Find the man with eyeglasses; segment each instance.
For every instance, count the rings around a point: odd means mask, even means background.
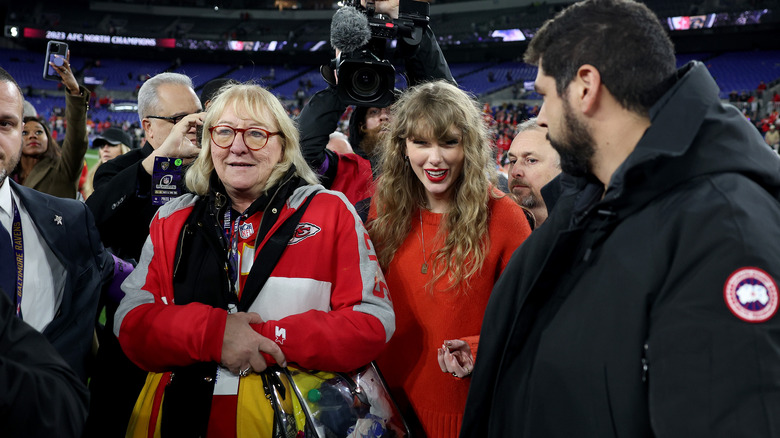
[[[153,205],[151,193],[153,167],[155,157],[169,157],[192,161],[199,152],[197,128],[202,123],[201,104],[193,89],[191,78],[177,73],[161,73],[147,80],[138,91],[138,113],[145,135],[146,142],[140,150],[135,150],[101,166],[96,173],[94,183],[95,191],[86,204],[93,210],[104,245],[112,249],[117,256],[126,259],[138,259],[143,245],[148,235],[148,226],[160,205]]]
[[[149,233],[149,224],[160,206],[153,203],[152,184],[155,157],[180,158],[185,164],[194,160],[200,151],[196,128],[202,125],[202,106],[189,77],[176,73],[161,73],[147,80],[138,91],[138,114],[147,140],[142,148],[133,150],[101,165],[94,178],[95,191],[88,199],[87,204],[92,211],[104,245],[120,258],[137,261]],[[92,398],[86,436],[122,436],[138,394],[143,385],[146,374],[129,361],[122,352],[113,334],[113,317],[119,302],[106,302],[106,327],[98,331],[99,347],[95,373],[90,384]]]

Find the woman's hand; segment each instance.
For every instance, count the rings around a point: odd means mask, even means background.
[[[60,76],[63,84],[66,88],[69,94],[76,96],[80,95],[81,91],[69,64],[70,52],[68,49],[65,59],[60,55],[54,55],[55,58],[62,59],[61,65],[58,65],[50,61],[49,64]]]
[[[473,370],[474,366],[474,358],[468,343],[459,339],[445,341],[441,348],[437,350],[437,356],[440,367],[443,372],[449,373],[458,378],[463,378],[469,376]]]
[[[261,352],[271,355],[280,366],[286,366],[286,360],[279,346],[274,342],[256,332],[250,325],[264,322],[258,313],[252,313],[239,312],[227,316],[221,356],[221,365],[229,369],[232,373],[244,376],[251,372],[262,372],[267,368],[267,364]]]

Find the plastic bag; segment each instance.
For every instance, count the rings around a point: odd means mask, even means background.
[[[282,382],[273,386],[272,395],[277,398],[274,408],[292,405],[292,412],[283,408],[284,414],[276,416],[280,421],[279,429],[287,431],[278,436],[320,438],[346,438],[407,437],[411,434],[388,390],[385,382],[375,364],[372,363],[350,373],[335,373],[307,370],[291,365],[285,369],[277,367],[269,368],[269,381]],[[286,388],[291,389],[295,395],[291,400],[287,397]],[[293,430],[303,433],[292,434]]]

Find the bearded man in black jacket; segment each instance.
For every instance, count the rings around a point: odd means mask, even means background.
[[[780,269],[780,159],[764,145],[758,133],[734,106],[721,104],[718,87],[702,63],[692,62],[677,71],[673,46],[657,17],[645,6],[631,0],[587,0],[570,6],[544,25],[531,42],[524,60],[539,67],[535,88],[545,98],[537,120],[562,158],[561,192],[546,222],[518,249],[496,285],[485,316],[461,437],[697,437],[778,436],[780,427],[780,324],[777,281]]]

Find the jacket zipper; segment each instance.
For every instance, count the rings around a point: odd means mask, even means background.
[[[178,253],[179,255],[176,261],[173,276],[176,277],[181,260],[183,257],[183,245],[185,237],[188,231],[189,224],[185,223],[184,227],[181,234],[180,233],[180,238],[178,244]]]

